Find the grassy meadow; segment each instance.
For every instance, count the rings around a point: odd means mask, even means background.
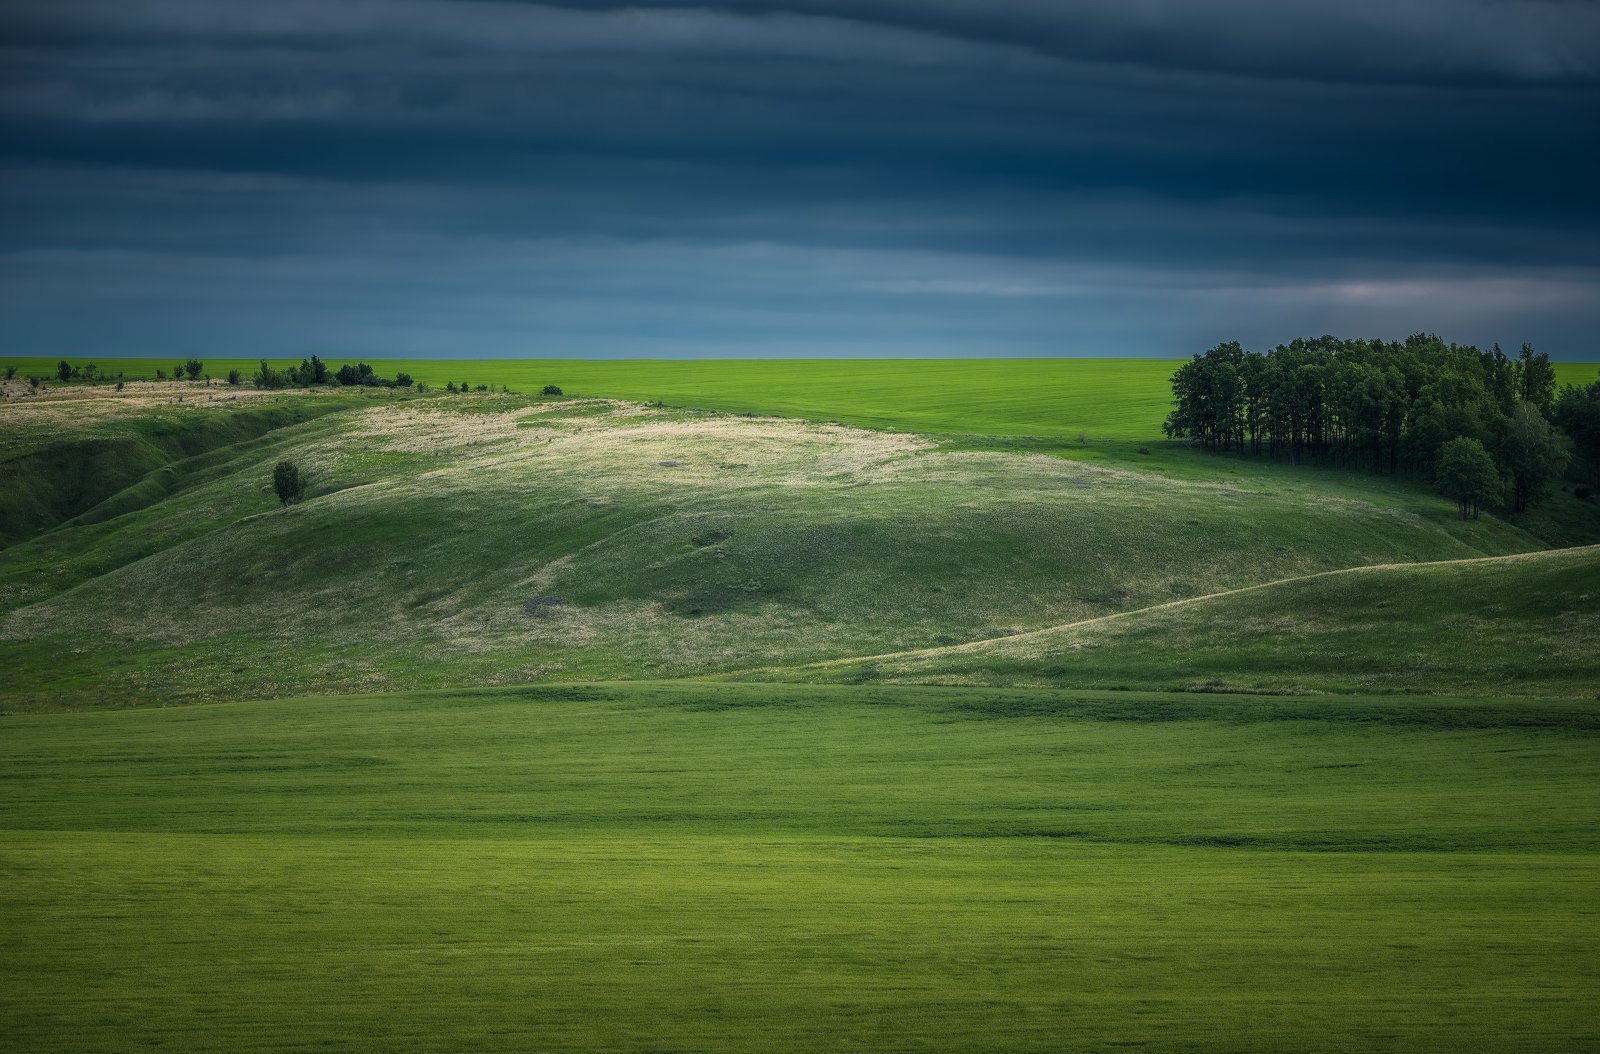
[[[0,403],[0,1047],[32,1051],[125,1050],[1575,1050],[1600,1048],[1600,547],[1600,504],[1559,488],[1526,515],[1465,520],[1424,482],[1206,454],[1161,439],[1172,362],[1118,360],[385,363],[380,373],[510,386],[516,393],[270,392],[168,382],[58,388]],[[269,482],[282,458],[305,473],[306,500],[283,508]],[[1562,363],[1563,382],[1600,372]]]
[[[1568,702],[1300,700],[956,689],[641,683],[251,703],[7,718],[0,894],[9,932],[0,1020],[18,1050],[136,1049],[157,1046],[488,1050],[1011,1049],[1578,1049],[1594,1039],[1600,766],[1594,706]]]
[[[979,642],[772,673],[782,678],[958,684],[1048,685],[1066,680],[1075,686],[1115,688],[1133,684],[1184,691],[1232,691],[1294,694],[1368,692],[1421,695],[1481,691],[1502,697],[1555,696],[1600,700],[1600,546],[1589,546],[1508,557],[1362,567],[1295,578]]]

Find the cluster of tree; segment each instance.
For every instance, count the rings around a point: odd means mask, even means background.
[[[1548,420],[1555,412],[1555,373],[1547,356],[1524,344],[1515,360],[1496,346],[1484,351],[1419,333],[1400,342],[1332,338],[1298,339],[1262,354],[1247,352],[1236,341],[1219,345],[1185,363],[1172,378],[1175,407],[1164,426],[1167,435],[1192,441],[1207,449],[1320,462],[1377,472],[1433,474],[1456,499],[1464,516],[1502,500],[1519,512],[1566,469],[1569,442]],[[1562,392],[1560,413],[1585,420],[1584,395]],[[1495,484],[1489,482],[1484,465],[1492,466]]]
[[[262,359],[253,380],[257,387],[275,389],[293,386],[307,387],[323,385],[408,388],[413,386],[413,378],[408,374],[400,371],[393,379],[378,376],[371,366],[363,362],[342,365],[336,370],[330,370],[328,364],[313,354],[309,359],[302,359],[301,363],[286,370],[278,370]],[[230,383],[238,383],[230,373]]]
[[[1553,407],[1552,420],[1570,440],[1573,445],[1577,463],[1591,487],[1600,486],[1600,379],[1587,385],[1567,385],[1560,390]]]

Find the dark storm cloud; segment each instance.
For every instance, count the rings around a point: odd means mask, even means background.
[[[1600,8],[1578,3],[1125,3],[899,0],[606,7],[450,0],[242,3],[11,0],[0,36],[0,318],[9,351],[234,346],[243,351],[475,354],[990,353],[1182,353],[1224,336],[1266,341],[1315,330],[1398,335],[1424,327],[1466,340],[1541,340],[1556,355],[1587,357],[1600,305],[1600,212],[1592,202],[1600,96]]]

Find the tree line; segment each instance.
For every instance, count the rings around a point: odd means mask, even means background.
[[[285,370],[276,369],[265,360],[260,360],[258,370],[251,379],[258,388],[276,389],[294,386],[305,387],[331,385],[336,386],[384,387],[411,388],[414,384],[412,377],[403,371],[387,379],[377,374],[372,367],[364,362],[342,365],[336,370],[330,369],[327,363],[315,354]],[[230,383],[239,383],[235,378],[236,371],[231,371],[228,379]]]
[[[399,372],[392,378],[382,377],[366,362],[346,363],[334,370],[316,354],[287,369],[274,368],[267,360],[260,360],[258,369],[248,377],[238,369],[230,369],[224,377],[228,385],[241,385],[248,379],[256,388],[281,389],[290,387],[345,386],[404,388],[426,393],[428,385],[417,382],[406,372]],[[62,383],[108,381],[116,380],[120,389],[124,375],[118,372],[114,377],[100,372],[95,363],[77,364],[62,359],[57,365],[56,378]],[[201,360],[191,359],[174,364],[171,380],[199,380],[203,374],[208,384],[211,378]],[[450,393],[493,392],[493,386],[452,380],[446,383],[444,390]],[[563,392],[559,386],[547,383],[540,393],[546,396],[561,396]],[[4,374],[6,380],[14,380],[17,370],[15,366],[6,366]],[[169,380],[166,369],[156,368],[155,379],[161,381]],[[29,380],[34,390],[40,389],[43,378],[30,376]],[[500,392],[509,392],[508,388],[502,384]]]
[[[1163,427],[1167,435],[1212,450],[1333,465],[1375,472],[1430,475],[1455,497],[1463,518],[1495,504],[1521,512],[1574,461],[1593,480],[1600,467],[1600,383],[1556,391],[1555,372],[1547,356],[1524,344],[1515,358],[1496,345],[1487,350],[1446,342],[1432,334],[1416,334],[1403,341],[1345,340],[1328,336],[1295,340],[1262,353],[1248,352],[1237,342],[1224,343],[1192,357],[1172,377],[1174,408]]]

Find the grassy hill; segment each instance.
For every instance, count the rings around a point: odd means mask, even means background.
[[[252,453],[259,457],[270,445],[273,432],[363,403],[361,394],[271,394],[247,390],[241,393],[191,392],[184,403],[158,385],[137,385],[114,399],[106,388],[63,389],[46,398],[20,399],[0,405],[0,548],[87,514],[101,520],[152,500],[176,486],[181,478]]]
[[[0,741],[0,903],[10,947],[0,961],[0,1029],[15,1047],[34,1051],[197,1046],[273,1051],[314,1045],[385,1050],[1051,1050],[1132,1045],[1191,1050],[1578,1050],[1592,1037],[1600,872],[1600,770],[1594,704],[1200,697],[967,689],[631,683],[8,717]]]
[[[663,410],[612,402],[478,396],[401,402],[384,399],[272,432],[264,446],[210,453],[159,487],[108,499],[120,511],[0,550],[0,649],[13,673],[7,709],[602,677],[677,676],[948,644],[1034,629],[1299,574],[1362,564],[1454,558],[1536,549],[1537,540],[1493,518],[1463,524],[1438,497],[1388,481],[1348,479],[1326,488],[1315,474],[1267,474],[1242,483],[1189,480],[1080,464],[1048,456],[945,449],[925,438],[792,421]],[[310,500],[281,510],[266,486],[275,459],[295,458],[311,478]]]
[[[1193,691],[1363,692],[1600,698],[1600,545],[1509,557],[1337,571],[1166,604],[990,641],[814,667],[795,676],[855,680],[871,678],[895,682],[1165,688]]]

